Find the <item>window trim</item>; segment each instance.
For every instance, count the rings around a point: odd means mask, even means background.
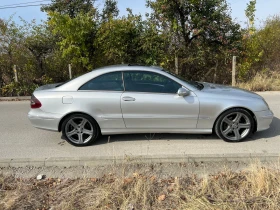
[[[165,77],[180,85],[181,87],[186,88],[186,89],[191,91],[191,90],[182,84],[167,76],[159,73],[158,72],[143,70],[116,70],[118,71],[113,71],[104,73],[97,76],[93,78],[92,78],[85,82],[78,88],[77,92],[107,92],[122,93],[126,92],[127,93],[133,93],[148,94],[152,94],[169,95],[177,95],[177,93],[167,93],[151,92],[147,92],[131,91],[127,91],[126,88],[124,77],[124,73],[127,72],[145,72],[157,74],[161,76]],[[116,72],[121,72],[122,76],[123,90],[119,91],[113,90],[80,90],[81,87],[90,81],[94,79],[99,77],[100,76],[111,73],[115,73]]]

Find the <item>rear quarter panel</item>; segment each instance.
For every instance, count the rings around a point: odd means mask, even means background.
[[[57,114],[61,116],[61,120],[65,116],[72,113],[83,113],[89,115],[95,119],[101,128],[125,128],[124,122],[122,118],[122,114],[120,106],[120,97],[123,92],[112,92],[108,91],[105,95],[104,92],[84,91],[71,91],[67,92],[53,91],[50,90],[46,91],[38,91],[34,92],[35,97],[39,99],[42,104],[41,111],[51,114]],[[67,100],[63,100],[64,97]]]

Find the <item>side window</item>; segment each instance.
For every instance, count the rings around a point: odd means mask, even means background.
[[[110,73],[104,74],[93,79],[81,86],[79,90],[96,90],[115,91],[123,91],[124,89],[123,87],[122,72],[112,72]]]
[[[142,92],[163,93],[177,93],[178,89],[182,86],[181,85],[169,78],[157,73],[145,71],[125,71],[124,73],[125,89],[126,91],[137,92]]]

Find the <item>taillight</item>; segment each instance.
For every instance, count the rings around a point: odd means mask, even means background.
[[[40,108],[42,105],[40,101],[33,95],[31,97],[31,108],[33,109]]]

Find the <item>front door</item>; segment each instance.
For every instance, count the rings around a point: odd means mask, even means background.
[[[161,129],[181,129],[196,128],[199,111],[199,102],[195,94],[191,92],[190,96],[182,97],[176,94],[181,85],[166,76],[154,72],[144,71],[124,71],[125,92],[121,95],[121,107],[126,128]]]

